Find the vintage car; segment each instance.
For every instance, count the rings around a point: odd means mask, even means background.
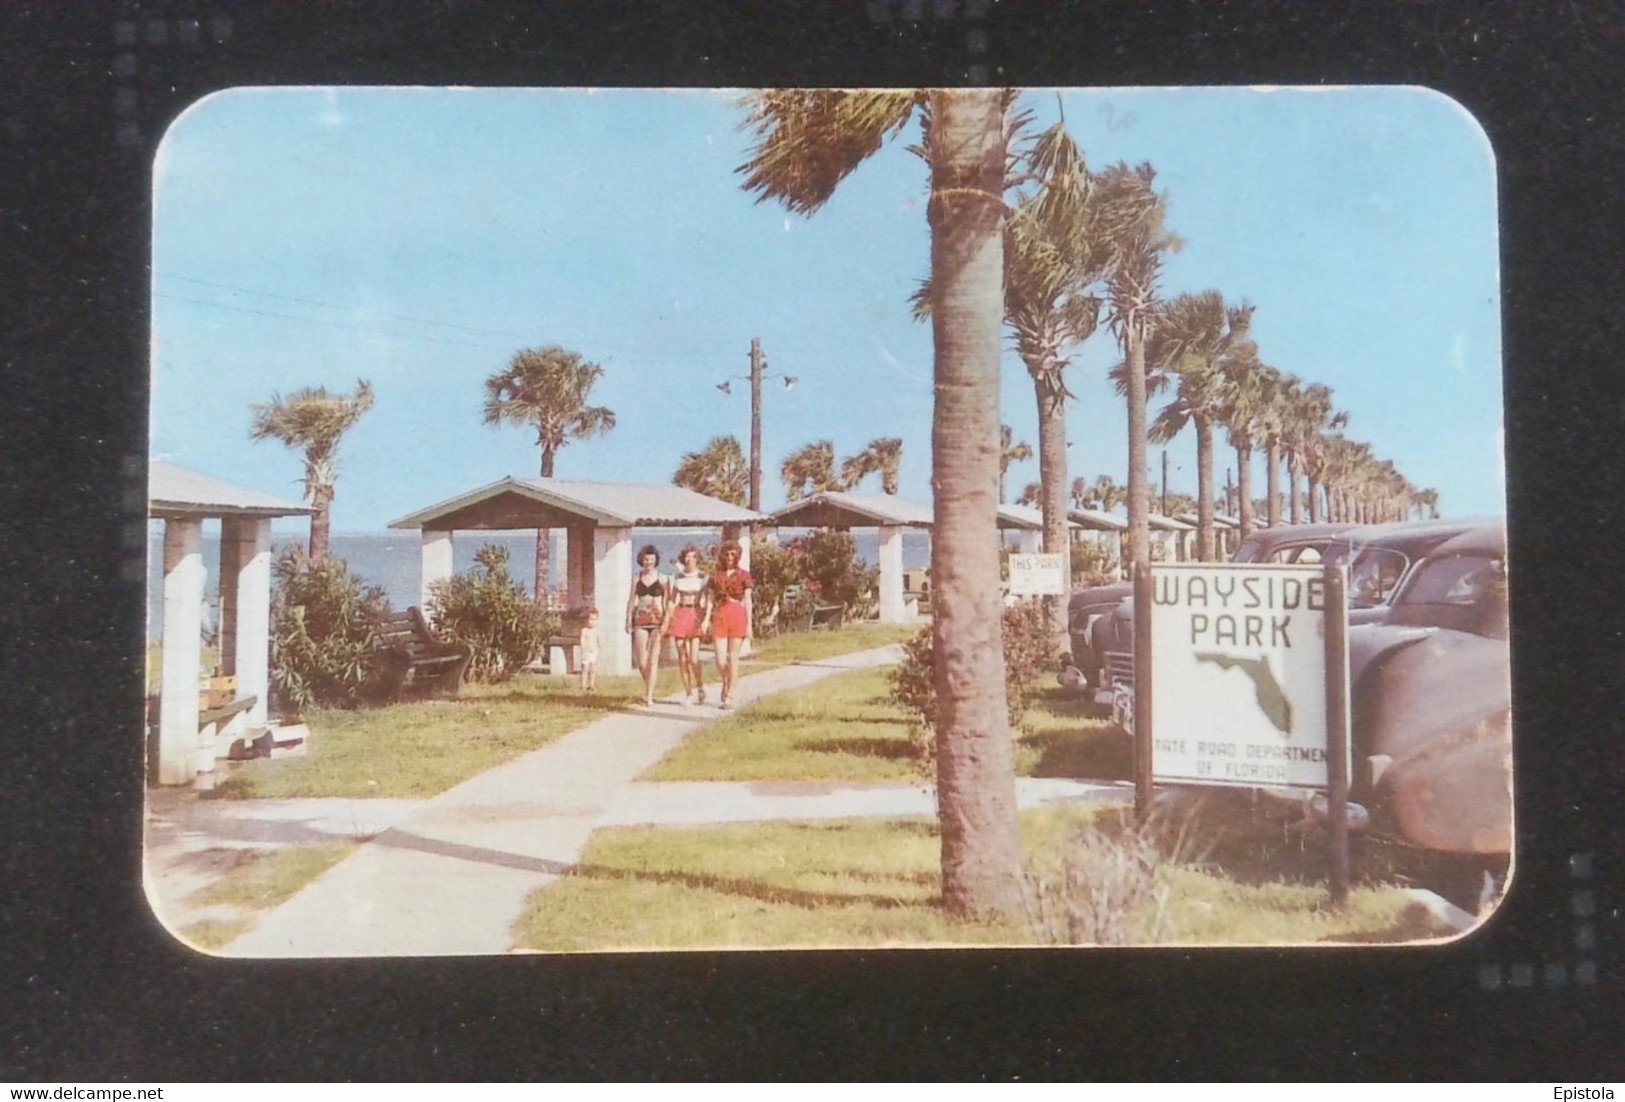
[[[1113,678],[1108,670],[1108,655],[1117,654],[1116,664],[1121,665],[1121,656],[1132,652],[1132,583],[1125,581],[1078,591],[1069,600],[1068,618],[1072,663],[1080,672],[1099,703],[1108,705]],[[1348,554],[1350,537],[1362,526],[1339,523],[1287,525],[1253,531],[1238,547],[1230,561],[1246,563],[1311,563],[1324,561],[1328,555],[1336,562]]]
[[[1443,542],[1470,530],[1493,522],[1493,518],[1476,517],[1463,519],[1411,521],[1366,526],[1351,536],[1346,558],[1349,563],[1349,621],[1351,625],[1380,622],[1387,617],[1391,599],[1421,560]]]
[[[1471,887],[1487,873],[1493,880],[1504,876],[1511,849],[1511,748],[1506,537],[1503,523],[1480,525],[1437,545],[1411,572],[1395,594],[1384,622],[1351,627],[1349,632],[1353,760],[1350,795],[1371,812],[1370,836],[1378,843],[1395,842],[1442,857],[1453,886]]]

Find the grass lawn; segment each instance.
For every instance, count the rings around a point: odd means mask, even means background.
[[[377,797],[423,798],[433,796],[479,773],[538,748],[609,713],[624,710],[642,698],[642,682],[636,677],[600,677],[596,694],[581,693],[574,678],[522,675],[499,685],[466,685],[459,698],[402,702],[384,707],[352,710],[320,709],[305,714],[312,733],[309,752],[302,757],[252,761],[231,768],[210,795],[215,798]],[[662,672],[657,691],[664,694],[681,687],[674,669]]]
[[[467,685],[457,699],[407,701],[379,708],[312,710],[305,717],[312,731],[309,753],[303,757],[255,761],[231,767],[211,795],[215,798],[378,797],[423,798],[433,796],[477,774],[540,747],[611,712],[629,708],[642,698],[642,683],[637,677],[601,677],[596,694],[582,694],[573,678],[522,675],[500,685]],[[916,628],[897,625],[852,625],[838,630],[796,633],[764,641],[753,658],[742,664],[742,674],[881,646],[910,637]],[[675,666],[662,670],[656,691],[661,695],[681,691],[680,678]],[[707,663],[706,676],[712,698],[719,689],[714,664]]]
[[[231,917],[209,918],[190,924],[179,931],[180,936],[190,944],[207,951],[218,950],[252,926],[255,916],[282,903],[356,849],[354,843],[318,843],[265,852],[247,853],[238,865],[220,879],[187,897],[187,905],[197,907],[222,907],[234,912]]]
[[[514,930],[516,947],[558,951],[618,951],[648,949],[739,947],[869,947],[986,944],[1050,944],[1054,940],[1038,922],[1027,918],[985,923],[952,922],[939,910],[939,845],[933,820],[894,819],[808,823],[779,822],[691,828],[615,828],[595,832],[575,873],[532,896]],[[1448,936],[1451,931],[1410,900],[1387,888],[1357,888],[1345,909],[1332,909],[1323,886],[1306,882],[1243,883],[1202,867],[1164,862],[1154,873],[1156,889],[1165,895],[1157,944],[1232,944],[1400,941]],[[1086,825],[1121,831],[1120,811],[1063,806],[1023,814],[1024,841],[1033,869],[1053,865],[1067,838]],[[1133,928],[1150,930],[1151,903],[1134,912]]]
[[[640,779],[652,781],[906,781],[924,778],[914,762],[905,712],[890,700],[887,669],[870,669],[835,675],[807,688],[775,694],[699,730]],[[1018,776],[1131,779],[1132,759],[1129,740],[1109,722],[1086,715],[1084,697],[1053,686],[1039,691],[1016,736],[1016,768]]]
[[[814,662],[840,655],[903,642],[914,637],[923,625],[905,624],[852,623],[833,630],[818,630],[786,633],[756,642],[752,656],[741,661],[741,674],[763,669],[802,662]],[[707,671],[707,681],[715,681],[713,665]]]

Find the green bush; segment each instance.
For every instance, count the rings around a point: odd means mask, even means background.
[[[1040,600],[1024,600],[1004,607],[1001,624],[1006,673],[1005,682],[1008,720],[1012,728],[1019,726],[1043,677],[1053,669],[1056,656],[1047,618]],[[933,675],[934,659],[931,627],[925,628],[903,645],[904,659],[889,671],[892,698],[912,717],[911,734],[917,762],[927,770],[933,767],[935,749],[936,703]]]
[[[371,699],[371,691],[379,688],[383,675],[372,650],[378,625],[391,614],[383,589],[364,585],[342,558],[310,559],[301,545],[291,545],[280,555],[273,567],[274,581],[271,612],[271,708],[278,710],[302,711],[313,706],[354,707]]]
[[[1072,582],[1074,589],[1105,585],[1119,580],[1119,566],[1117,554],[1106,546],[1085,540],[1073,544],[1071,551]]]
[[[801,579],[797,563],[789,551],[775,542],[758,535],[752,542],[750,572],[753,580],[752,611],[755,630],[760,634],[766,617],[770,617],[776,604],[782,606],[786,589],[799,583]],[[782,624],[791,618],[787,609],[781,606],[778,623]]]
[[[828,529],[813,532],[800,542],[799,567],[805,585],[818,603],[843,606],[847,619],[864,619],[870,611],[875,599],[871,595],[878,583],[879,570],[857,557],[855,541],[847,531]]]
[[[430,584],[429,609],[437,638],[467,645],[473,654],[466,675],[469,681],[500,682],[513,676],[538,653],[546,639],[556,631],[560,622],[557,614],[538,606],[508,574],[508,549],[497,545],[485,545],[476,554],[476,566],[472,571]]]

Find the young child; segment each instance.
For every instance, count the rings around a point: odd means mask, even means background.
[[[585,692],[596,692],[596,666],[599,652],[598,609],[593,607],[588,609],[584,625],[580,634],[580,687]]]

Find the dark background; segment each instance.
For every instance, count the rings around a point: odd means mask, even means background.
[[[1594,4],[1314,4],[863,2],[840,3],[350,4],[290,8],[157,0],[130,4],[10,3],[0,14],[0,282],[4,289],[0,477],[0,763],[5,869],[0,900],[0,1080],[148,1080],[642,1078],[1529,1079],[1575,1083],[1625,1078],[1621,762],[1619,369],[1624,294],[1625,8]],[[208,90],[252,84],[848,85],[1423,84],[1452,95],[1481,120],[1497,152],[1502,192],[1507,435],[1514,598],[1519,860],[1511,897],[1486,930],[1449,947],[1396,950],[813,952],[355,962],[223,963],[184,951],[150,919],[140,887],[141,760],[131,727],[142,691],[149,159],[168,121]]]

